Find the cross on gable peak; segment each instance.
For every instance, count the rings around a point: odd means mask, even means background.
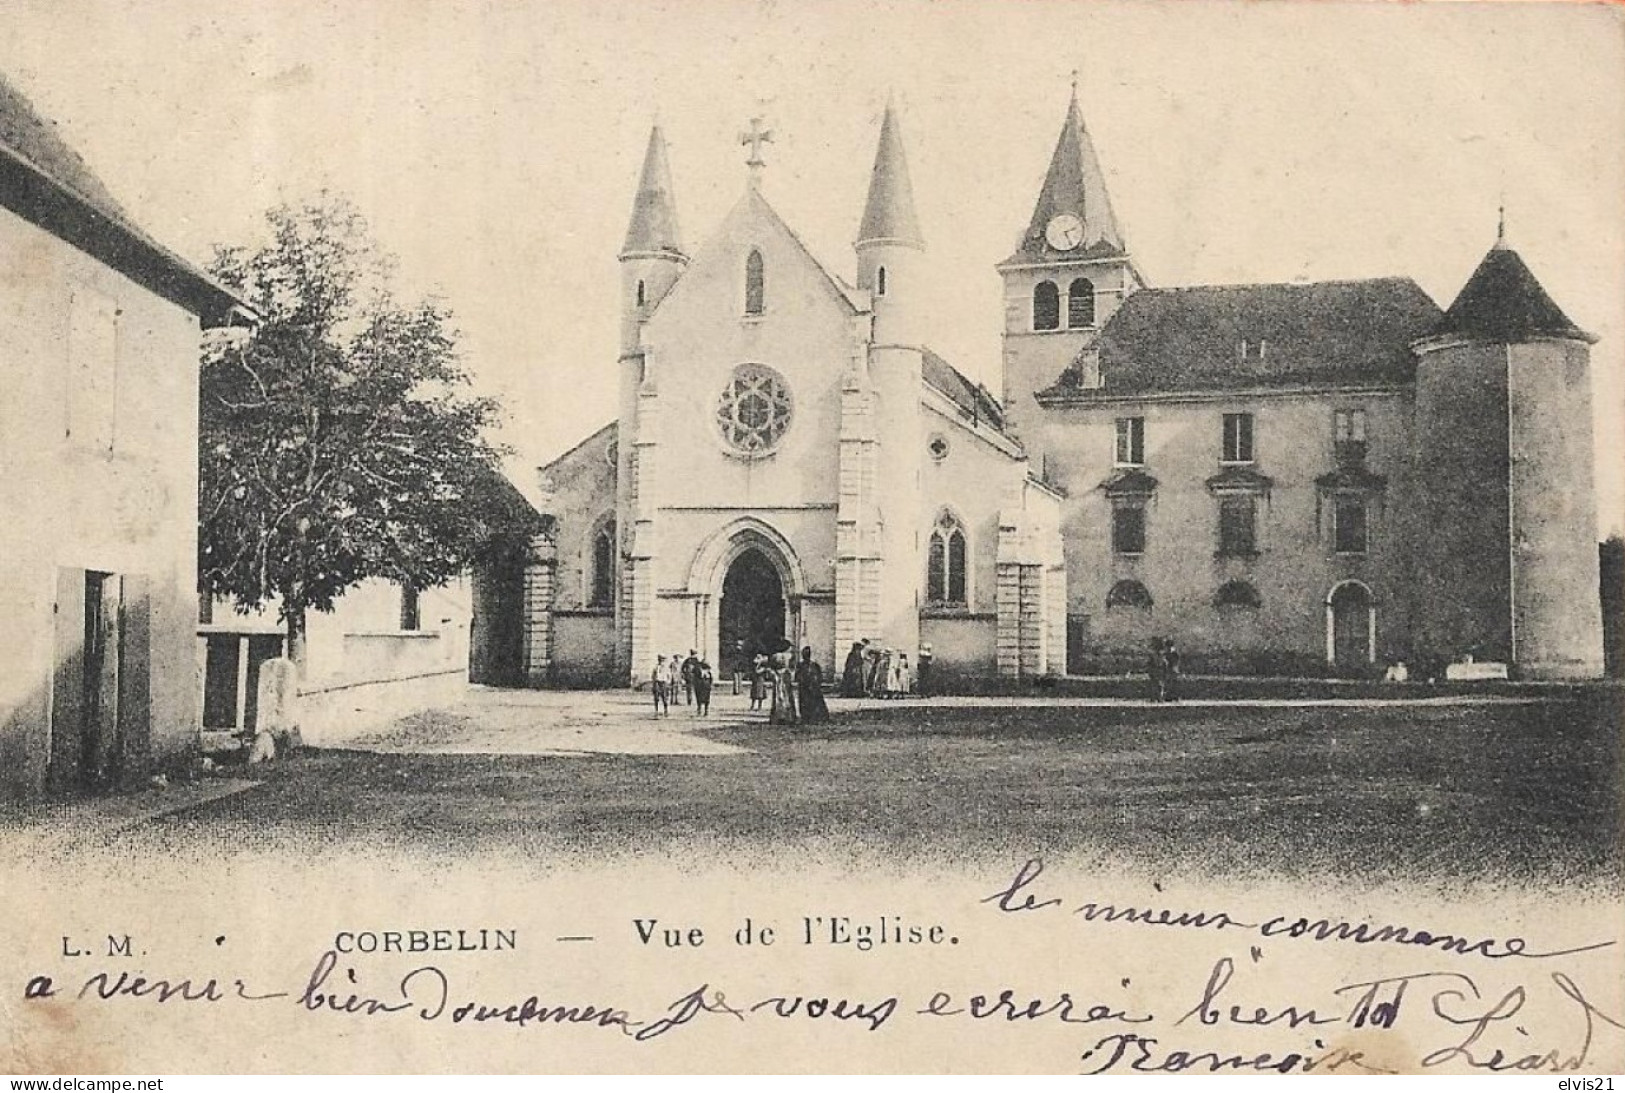
[[[773,141],[773,130],[763,127],[764,118],[760,114],[749,118],[749,128],[739,134],[739,144],[750,146],[750,154],[747,162],[753,181],[758,180],[766,162],[762,157],[762,145]]]

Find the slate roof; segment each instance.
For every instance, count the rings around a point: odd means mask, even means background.
[[[974,419],[988,424],[1002,432],[1004,428],[1003,410],[998,401],[983,385],[973,382],[931,349],[925,348],[922,352],[923,381],[943,394]]]
[[[895,110],[889,101],[884,115],[866,203],[857,238],[858,243],[885,240],[905,243],[918,247],[924,245],[916,214],[911,182]]]
[[[202,317],[206,325],[228,321],[233,311],[246,313],[248,309],[234,294],[141,231],[90,168],[21,92],[0,75],[0,205],[82,250],[158,294]]]
[[[1573,324],[1546,292],[1517,253],[1499,241],[1486,255],[1442,318],[1429,333],[1436,335],[1454,335],[1498,341],[1516,342],[1539,336],[1588,340],[1589,336]]]
[[[1038,396],[1043,400],[1126,394],[1147,394],[1305,386],[1403,382],[1414,377],[1415,360],[1409,344],[1437,326],[1442,312],[1423,290],[1408,277],[1353,281],[1142,289],[1129,296],[1103,328],[1098,342],[1102,387],[1093,390],[1081,388],[1076,368]],[[1242,342],[1255,346],[1253,354],[1243,359]]]
[[[683,254],[675,200],[665,140],[661,128],[657,125],[651,129],[627,233],[620,254],[660,252]]]
[[[1127,252],[1114,215],[1099,160],[1083,120],[1074,88],[1068,111],[1028,227],[1014,253],[1000,265],[1123,256]],[[1065,212],[1076,216],[1083,222],[1084,232],[1080,246],[1070,251],[1059,251],[1050,246],[1044,234],[1052,218]]]

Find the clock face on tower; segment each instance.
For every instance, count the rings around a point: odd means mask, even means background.
[[[1052,248],[1062,251],[1069,251],[1077,247],[1083,240],[1083,224],[1077,216],[1069,213],[1062,213],[1052,218],[1047,225],[1045,237]]]

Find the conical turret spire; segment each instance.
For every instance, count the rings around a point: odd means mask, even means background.
[[[683,253],[665,140],[660,126],[657,122],[651,130],[629,226],[621,252],[623,256],[638,253]]]
[[[1505,243],[1504,229],[1433,331],[1433,335],[1454,335],[1499,342],[1517,343],[1539,336],[1593,341],[1571,321],[1540,284],[1518,253]]]
[[[1126,252],[1108,196],[1104,178],[1092,141],[1083,122],[1074,83],[1067,114],[1026,233],[1023,237],[1017,256],[1047,260],[1062,254],[1070,257],[1120,255]],[[1061,252],[1045,238],[1051,223],[1060,216],[1076,217],[1082,226],[1081,241]],[[1076,232],[1062,231],[1056,235],[1064,241]]]
[[[909,173],[894,103],[888,100],[884,115],[864,213],[856,242],[858,246],[881,241],[924,247],[924,242],[918,223]]]

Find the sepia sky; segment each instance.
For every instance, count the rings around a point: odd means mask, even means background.
[[[448,0],[162,0],[6,0],[0,69],[50,117],[142,226],[176,251],[204,262],[213,242],[256,242],[266,206],[332,189],[350,195],[400,262],[404,288],[441,295],[456,313],[469,366],[506,403],[517,478],[612,417],[618,307],[616,263],[649,124],[657,111],[666,130],[685,241],[697,245],[744,190],[746,170],[737,132],[760,111],[774,130],[764,192],[820,259],[847,279],[882,107],[895,90],[935,283],[933,348],[998,391],[1002,300],[995,270],[1024,227],[1063,117],[1073,68],[1120,224],[1137,263],[1153,286],[1409,275],[1445,307],[1494,239],[1497,205],[1505,198],[1510,240],[1573,320],[1602,339],[1594,350],[1601,532],[1625,527],[1625,17],[1606,5],[1173,0],[1134,3],[959,0],[955,3],[767,2],[452,2]]]

